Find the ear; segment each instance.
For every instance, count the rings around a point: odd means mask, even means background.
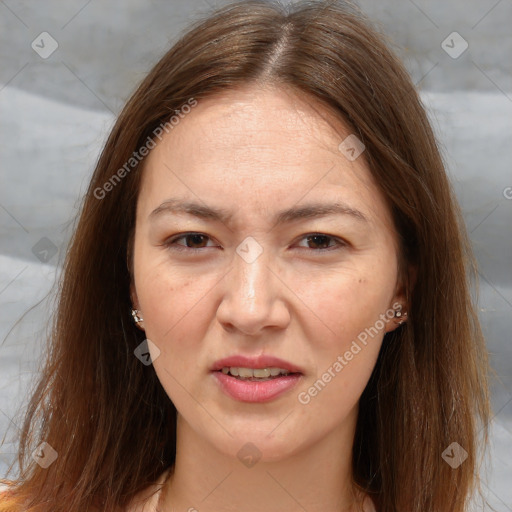
[[[408,284],[401,282],[397,283],[397,289],[389,307],[390,310],[400,311],[400,316],[396,316],[389,319],[386,325],[385,333],[393,331],[408,321],[410,306],[411,306],[410,301],[411,296],[416,283],[417,275],[417,265],[409,265],[408,270]]]

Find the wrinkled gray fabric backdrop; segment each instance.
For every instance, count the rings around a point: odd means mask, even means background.
[[[14,439],[22,420],[19,410],[34,383],[41,358],[44,322],[52,303],[44,299],[55,280],[81,196],[113,119],[135,86],[192,19],[223,3],[203,0],[123,0],[24,1],[4,0],[0,2],[0,224],[1,228],[0,275],[0,441],[5,435],[5,442],[0,451],[0,477],[4,475],[16,449]],[[490,503],[499,511],[512,511],[512,346],[510,335],[512,308],[512,166],[511,137],[512,133],[511,0],[415,0],[360,1],[360,5],[385,31],[405,62],[422,95],[440,139],[451,178],[462,207],[480,269],[479,312],[497,376],[493,383],[493,408],[492,442],[484,488]]]

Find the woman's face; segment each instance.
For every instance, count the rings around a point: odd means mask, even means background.
[[[320,107],[280,89],[244,89],[199,101],[151,151],[146,160],[137,207],[132,300],[141,312],[146,336],[160,351],[153,351],[153,366],[164,388],[180,414],[178,421],[224,454],[235,455],[247,443],[253,443],[267,460],[276,460],[355,427],[358,400],[373,370],[384,334],[397,327],[392,308],[397,301],[405,305],[397,281],[397,240],[390,213],[365,164],[350,139],[338,148],[351,132]]]

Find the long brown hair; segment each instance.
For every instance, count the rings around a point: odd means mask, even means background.
[[[469,289],[476,283],[476,266],[459,209],[447,178],[435,138],[414,85],[381,36],[355,7],[332,1],[299,3],[288,10],[268,1],[247,1],[228,5],[194,25],[157,63],[124,107],[101,154],[83,202],[78,223],[66,256],[46,365],[27,410],[20,439],[19,455],[20,477],[0,506],[0,512],[22,509],[33,512],[82,512],[95,505],[108,512],[122,507],[174,463],[176,409],[164,391],[151,365],[145,367],[134,355],[134,350],[145,338],[130,319],[131,248],[137,198],[143,165],[125,166],[128,161],[181,106],[238,86],[259,83],[287,86],[334,111],[367,147],[365,153],[372,175],[390,207],[401,242],[402,276],[410,292],[409,322],[385,336],[374,372],[361,398],[353,451],[353,482],[371,494],[379,512],[462,512],[478,480],[479,454],[486,441],[489,412],[486,348]],[[33,450],[44,440],[59,453],[55,462],[44,470],[29,457]],[[455,469],[443,460],[443,451],[456,441],[467,453],[467,459]],[[406,265],[418,268],[414,290],[407,281]],[[121,179],[112,178],[124,166]]]

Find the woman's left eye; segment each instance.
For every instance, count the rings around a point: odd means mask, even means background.
[[[312,243],[317,246],[323,246],[316,249],[320,251],[332,250],[338,246],[344,246],[347,244],[341,240],[329,235],[323,234],[317,233],[319,234],[309,234],[304,236],[303,238],[308,244]],[[330,245],[331,241],[334,244]]]
[[[210,239],[211,240],[209,236],[201,233],[186,233],[174,237],[170,239],[163,244],[167,248],[179,250],[189,250],[196,251],[208,247],[206,245]],[[331,250],[348,245],[344,241],[333,236],[320,233],[313,233],[302,236],[301,241],[305,240],[309,247],[301,247],[312,249],[318,252]],[[185,243],[179,243],[177,242],[184,239]]]

